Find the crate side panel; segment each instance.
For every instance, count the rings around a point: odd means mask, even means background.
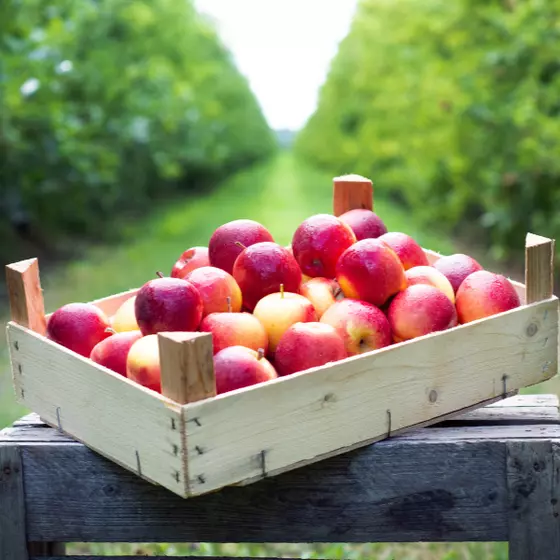
[[[181,495],[185,495],[186,483],[182,457],[183,441],[181,434],[182,426],[182,412],[179,405],[139,386],[128,380],[20,326],[9,323],[8,334],[17,396],[23,404],[41,416],[45,421],[77,439],[99,453],[150,481],[157,483]]]
[[[502,395],[506,391],[511,391],[550,379],[557,371],[558,335],[558,299],[553,299],[527,306],[475,323],[303,373],[185,407],[190,485],[192,494],[204,493],[223,486],[269,476],[373,440],[386,437],[388,433],[429,421]]]
[[[90,302],[100,308],[103,312],[109,316],[113,315],[119,308],[123,303],[138,293],[139,289],[135,288],[124,292],[103,298]]]

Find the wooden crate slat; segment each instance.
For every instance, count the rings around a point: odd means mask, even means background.
[[[136,295],[140,288],[134,288],[121,293],[98,299],[90,302],[98,307],[108,316],[112,316],[119,308],[123,303],[132,297]]]
[[[508,536],[508,510],[504,471],[506,444],[498,441],[417,443],[412,456],[410,443],[395,438],[242,488],[226,488],[217,493],[186,500],[146,482],[80,445],[25,444],[21,446],[24,459],[28,536],[37,541],[100,542],[326,542],[504,541]]]
[[[358,356],[337,364],[273,381],[264,385],[185,406],[190,490],[194,495],[243,481],[252,481],[321,459],[336,450],[343,452],[354,446],[384,438],[389,433],[463,408],[512,390],[544,381],[557,373],[558,300],[553,298],[444,332],[424,337],[367,355]],[[196,447],[206,450],[202,455],[196,451]]]
[[[8,325],[8,339],[12,352],[12,365],[17,394],[28,407],[38,412],[46,422],[61,429],[117,463],[156,483],[160,484],[181,495],[185,495],[185,483],[184,468],[180,452],[182,448],[181,411],[177,404],[122,377],[14,323]]]

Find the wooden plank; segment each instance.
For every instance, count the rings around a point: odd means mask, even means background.
[[[539,559],[537,560],[557,560],[560,556],[560,520],[559,516],[560,506],[558,502],[560,498],[560,448],[549,440],[509,442],[507,446],[507,472],[509,507],[509,559],[516,560]]]
[[[20,325],[24,326],[42,335],[46,334],[46,323],[43,296],[40,281],[38,262],[37,258],[33,258],[6,265],[6,277],[7,289],[9,297],[12,320]]]
[[[27,407],[37,412],[49,424],[85,443],[93,449],[140,475],[181,495],[185,494],[185,477],[181,454],[182,444],[181,411],[179,405],[75,353],[20,326],[10,323],[8,327],[8,339],[11,346],[19,349],[15,352],[22,371],[17,375],[16,392]]]
[[[445,415],[513,390],[543,381],[557,373],[558,299],[553,299],[521,308],[475,322],[313,370],[278,379],[258,387],[243,389],[184,407],[187,436],[190,488],[193,495],[201,494],[229,484],[248,482],[322,459],[329,454],[372,442],[404,428],[420,423],[437,422]],[[207,450],[201,455],[196,448]]]
[[[183,404],[199,401],[216,395],[216,381],[214,376],[212,335],[208,333],[170,332],[158,334],[161,375],[162,392],[165,396],[178,403]]]
[[[21,455],[19,448],[11,445],[0,445],[0,559],[5,560],[27,560],[25,504]]]
[[[560,424],[560,415],[557,408],[551,407],[497,407],[487,406],[463,414],[437,424],[438,427],[481,425],[505,425],[552,424]]]
[[[525,283],[527,290],[526,299],[528,303],[545,300],[551,297],[553,293],[554,283],[553,275],[554,269],[554,258],[555,240],[530,233],[526,235],[525,265]]]
[[[362,176],[352,174],[333,178],[333,212],[336,217],[348,211],[354,209],[366,209],[373,210],[373,186],[371,180]]]
[[[74,542],[238,542],[330,542],[505,541],[508,535],[505,472],[505,444],[500,442],[410,442],[389,439],[243,488],[231,487],[218,492],[186,500],[148,483],[80,445],[56,445],[22,444],[27,502],[28,538],[39,541],[54,540]]]
[[[97,299],[90,302],[98,307],[108,316],[112,316],[125,301],[132,297],[136,295],[140,288],[135,288],[124,292],[103,298]]]
[[[557,395],[553,394],[532,394],[530,395],[520,394],[494,403],[488,406],[493,408],[498,407],[516,407],[514,408],[527,407],[531,408],[538,407],[552,407],[558,409],[560,401]]]

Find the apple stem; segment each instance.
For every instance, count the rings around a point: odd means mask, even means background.
[[[280,285],[280,289],[281,299],[285,298],[284,297],[284,285],[282,282]]]
[[[108,326],[105,330],[106,333],[116,334],[116,332],[113,328],[109,327]]]
[[[229,296],[227,296],[226,301],[227,299],[227,304],[228,312],[232,313],[231,297]]]
[[[242,249],[246,249],[247,247],[245,245],[238,241],[236,241],[235,244],[236,245],[242,248]]]
[[[161,271],[157,271],[156,274],[159,278],[163,278],[165,277]]]
[[[257,359],[260,360],[263,358],[265,353],[263,348],[259,348],[258,351],[258,355]]]

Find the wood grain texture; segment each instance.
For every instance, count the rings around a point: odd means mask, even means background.
[[[525,262],[525,283],[527,291],[526,300],[529,303],[545,300],[551,297],[553,293],[554,283],[553,277],[554,269],[554,258],[555,240],[529,233],[526,237]]]
[[[468,442],[420,442],[391,439],[241,488],[226,488],[219,492],[185,500],[159,487],[152,485],[78,444],[58,445],[22,444],[26,493],[28,538],[36,541],[103,542],[331,542],[504,541],[508,538],[507,493],[505,481],[505,444],[498,441]]]
[[[480,408],[442,422],[436,425],[440,427],[445,426],[488,425],[506,425],[549,424],[560,424],[560,416],[557,408],[553,407],[505,407],[493,408],[489,406],[484,408]]]
[[[164,397],[141,387],[127,379],[80,356],[20,326],[10,323],[8,327],[8,337],[11,347],[17,346],[18,363],[22,366],[17,376],[16,391],[25,405],[39,414],[49,424],[57,427],[123,466],[152,481],[181,494],[185,494],[185,476],[180,452],[182,443],[180,406]]]
[[[20,447],[8,445],[0,445],[0,559],[5,560],[27,560],[25,504],[21,456]]]
[[[329,454],[346,452],[350,448],[381,439],[398,430],[437,418],[509,391],[540,382],[553,376],[557,372],[558,300],[554,299],[520,308],[477,322],[330,365],[279,379],[259,386],[184,406],[187,435],[190,492],[197,495],[231,484],[255,480],[322,459]]]
[[[560,498],[560,447],[550,441],[543,440],[539,441],[527,441],[507,442],[507,471],[509,511],[509,559],[514,560],[551,560],[560,558],[560,506],[558,502]]]
[[[98,307],[108,316],[112,316],[118,309],[122,304],[130,298],[136,295],[140,288],[135,288],[124,292],[103,298],[98,299],[90,302]]]
[[[46,321],[43,296],[40,281],[38,260],[33,258],[6,265],[6,280],[12,320],[20,325],[24,326],[42,335],[46,334]]]
[[[333,212],[336,217],[348,211],[354,209],[367,209],[374,210],[373,199],[373,188],[372,181],[359,175],[346,175],[333,178]]]
[[[182,332],[170,332],[168,333],[159,333],[158,337],[161,373],[162,393],[167,397],[180,404],[195,402],[216,395],[216,383],[213,364],[213,350],[212,335],[208,333]]]

